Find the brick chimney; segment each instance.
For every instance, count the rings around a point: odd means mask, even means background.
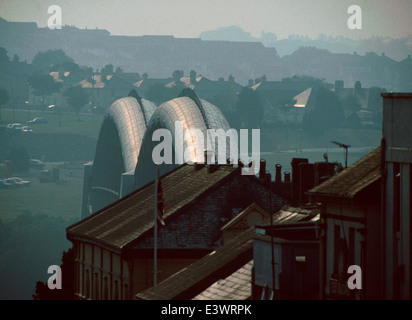
[[[281,172],[282,166],[280,164],[276,164],[275,166],[276,170],[275,178],[275,182],[282,182],[281,176]]]
[[[259,178],[261,179],[265,179],[266,173],[266,161],[265,159],[261,159],[260,161]]]

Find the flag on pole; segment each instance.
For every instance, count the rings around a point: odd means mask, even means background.
[[[164,202],[162,185],[161,184],[161,180],[157,177],[158,178],[157,191],[157,217],[159,221],[162,225],[165,225],[165,221],[164,220],[163,215],[165,211],[165,207]]]

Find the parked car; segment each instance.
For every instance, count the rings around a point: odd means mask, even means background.
[[[10,188],[14,185],[12,184],[7,182],[3,179],[1,179],[0,182],[0,188]]]
[[[39,169],[43,169],[45,165],[45,163],[37,159],[30,159],[29,162],[29,167],[32,168]]]
[[[7,125],[7,128],[10,130],[20,130],[22,129],[24,125],[20,123],[11,123]]]
[[[37,117],[27,122],[27,124],[40,124],[47,123],[47,120],[41,117]]]
[[[24,132],[28,133],[33,132],[32,128],[29,126],[23,126],[21,129],[22,132]]]
[[[10,184],[14,186],[29,186],[31,182],[29,181],[24,180],[18,177],[13,177],[5,179],[5,182]]]

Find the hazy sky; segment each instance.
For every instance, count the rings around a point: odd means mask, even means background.
[[[107,29],[111,34],[122,35],[147,35],[152,34],[173,35],[177,37],[198,37],[202,31],[213,30],[223,26],[237,25],[253,35],[258,37],[262,31],[275,33],[280,40],[291,34],[305,35],[315,39],[320,34],[336,36],[341,35],[352,38],[364,38],[377,35],[383,36],[400,37],[412,34],[412,0],[0,0],[0,17],[10,21],[26,21],[37,22],[39,27],[46,27],[49,16],[47,10],[50,5],[59,5],[62,9],[62,25],[74,25],[80,28],[92,28]],[[347,13],[348,7],[353,4],[359,5],[362,10],[362,30],[350,30],[346,22],[351,15]]]

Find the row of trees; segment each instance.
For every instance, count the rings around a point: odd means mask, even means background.
[[[42,104],[45,100],[45,97],[61,91],[63,85],[59,82],[56,82],[49,72],[62,70],[71,72],[69,74],[77,74],[81,77],[93,74],[92,68],[82,68],[77,64],[61,50],[49,50],[37,53],[34,58],[31,65],[19,62],[19,57],[15,54],[12,60],[9,58],[6,49],[0,47],[0,68],[8,77],[19,84],[26,83],[32,88],[34,95],[41,97]],[[74,86],[67,89],[63,92],[63,96],[66,100],[69,106],[78,113],[83,106],[88,103],[89,98],[86,90],[79,86]],[[0,89],[0,108],[11,100],[11,95],[15,96],[17,88],[12,86],[7,88],[6,81]],[[26,101],[27,96],[23,97]],[[13,97],[13,104],[15,102]]]
[[[29,85],[31,86],[35,95],[41,97],[43,103],[46,95],[47,96],[60,91],[62,87],[61,83],[54,81],[53,77],[49,75],[41,74],[35,74],[30,76],[28,80]],[[88,93],[80,85],[76,85],[68,88],[63,92],[63,96],[70,107],[74,109],[77,114],[78,114],[81,108],[88,103],[89,99]]]

